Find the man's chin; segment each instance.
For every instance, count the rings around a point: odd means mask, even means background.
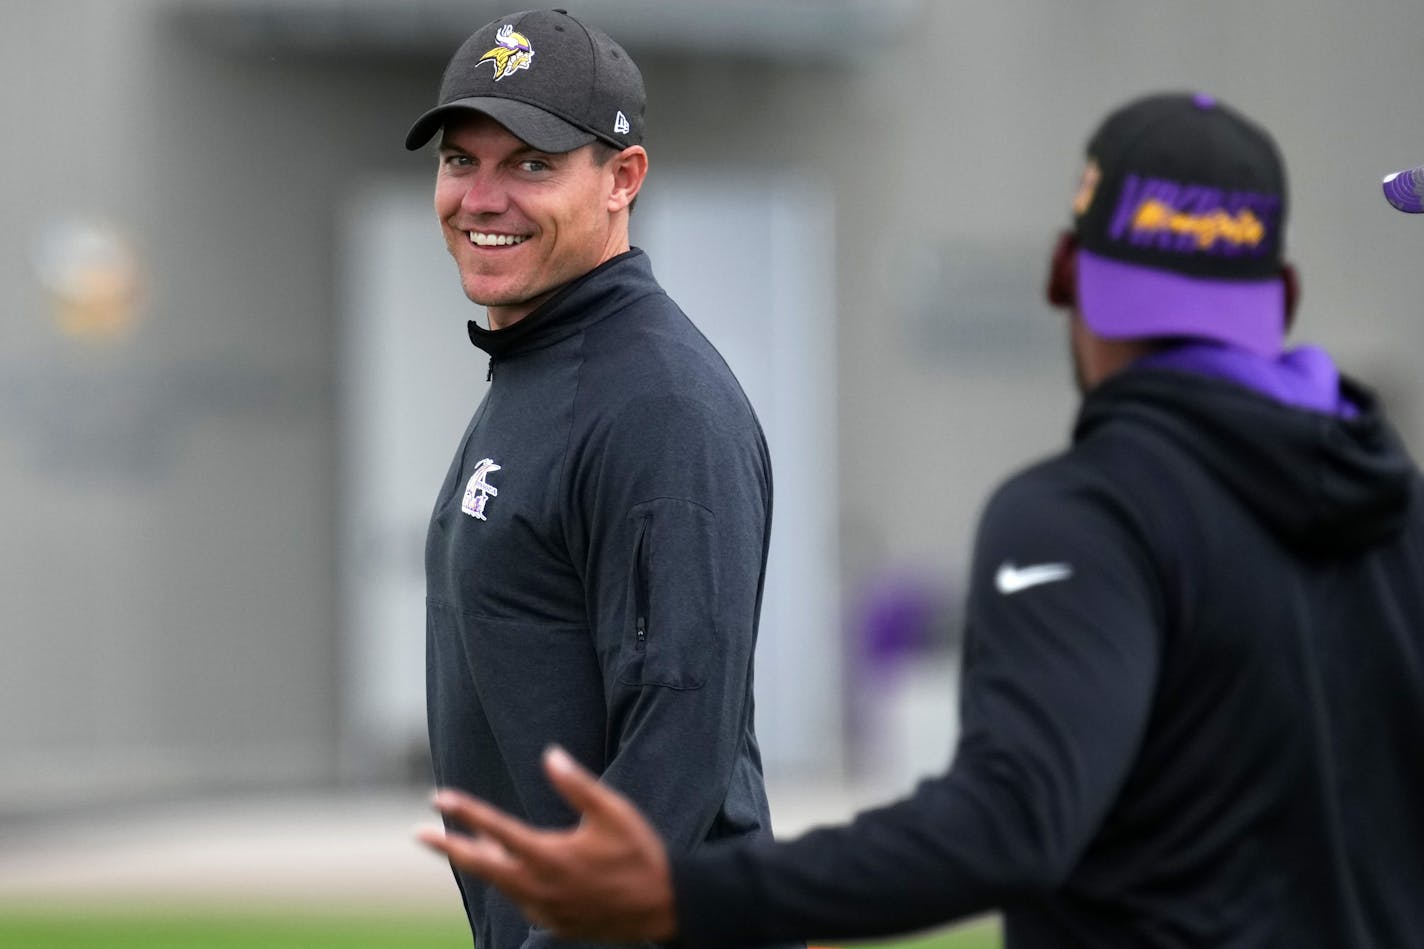
[[[527,292],[495,291],[485,287],[471,287],[467,285],[464,290],[467,297],[472,303],[485,307],[489,314],[490,329],[497,329],[506,327],[522,319],[552,296],[557,288],[546,290],[530,296]]]
[[[473,303],[487,307],[507,307],[520,306],[530,301],[529,293],[504,288],[492,287],[482,282],[472,282],[468,281],[463,284],[463,289],[467,298]]]

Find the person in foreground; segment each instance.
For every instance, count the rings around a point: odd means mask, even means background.
[[[474,33],[452,56],[436,106],[417,119],[405,143],[414,150],[439,136],[434,207],[467,297],[488,309],[488,329],[470,321],[468,339],[489,355],[490,388],[461,439],[434,508],[427,539],[427,693],[430,742],[437,784],[469,790],[541,827],[571,826],[579,816],[543,781],[538,762],[546,744],[558,743],[641,807],[675,854],[711,841],[769,836],[770,820],[753,720],[752,668],[771,519],[771,472],[765,441],[755,414],[726,363],[656,282],[647,255],[629,244],[629,215],[647,174],[644,83],[632,58],[604,33],[561,11],[528,11],[499,18]],[[476,944],[485,949],[548,946],[555,941],[479,878],[456,865],[456,878]]]
[[[490,880],[555,931],[612,939],[637,937],[724,948],[786,937],[859,938],[918,929],[998,908],[1008,947],[1257,947],[1395,949],[1424,945],[1424,483],[1368,389],[1342,376],[1319,348],[1283,349],[1297,282],[1282,256],[1287,197],[1282,162],[1268,133],[1227,106],[1202,95],[1154,95],[1121,107],[1091,137],[1072,230],[1058,241],[1049,277],[1049,299],[1068,310],[1074,365],[1084,395],[1070,449],[1007,480],[986,507],[972,569],[963,693],[964,732],[951,768],[903,800],[787,842],[738,844],[687,855],[668,850],[633,806],[555,750],[545,758],[549,780],[585,816],[576,830],[541,832],[464,795],[441,793],[438,808],[473,834],[426,832],[423,839],[467,871]]]

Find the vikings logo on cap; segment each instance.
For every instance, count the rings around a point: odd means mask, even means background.
[[[506,24],[501,26],[496,35],[496,46],[485,53],[476,65],[480,65],[488,61],[494,65],[494,80],[498,81],[520,70],[529,68],[535,53],[527,37],[514,31],[512,25]]]
[[[1281,203],[1280,196],[1243,191],[1228,191],[1221,188],[1129,174],[1124,181],[1107,228],[1109,240],[1171,253],[1203,254],[1228,257],[1264,255],[1270,251],[1269,233],[1278,225]]]

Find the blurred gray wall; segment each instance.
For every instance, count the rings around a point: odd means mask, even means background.
[[[0,14],[0,104],[6,128],[0,179],[0,651],[0,810],[175,791],[332,782],[338,775],[342,635],[335,569],[340,487],[335,351],[340,337],[336,223],[351,183],[382,174],[428,179],[431,162],[400,147],[408,121],[430,103],[448,50],[501,9],[489,3],[11,0]],[[1424,76],[1424,5],[1413,0],[1151,3],[1117,0],[892,3],[873,19],[874,5],[808,0],[792,7],[724,1],[721,15],[738,28],[708,39],[713,23],[668,0],[651,30],[649,4],[591,0],[573,9],[625,39],[649,81],[650,190],[660,169],[803,172],[835,186],[838,310],[824,320],[837,348],[842,597],[849,610],[883,575],[915,570],[952,590],[963,570],[976,510],[1001,474],[1062,444],[1075,402],[1063,353],[1063,321],[1039,301],[1046,255],[1067,214],[1087,133],[1105,111],[1144,91],[1204,88],[1261,120],[1277,134],[1291,169],[1294,208],[1288,243],[1305,282],[1296,338],[1326,344],[1347,368],[1380,385],[1409,441],[1424,446],[1424,388],[1415,365],[1424,346],[1417,282],[1424,223],[1389,210],[1378,193],[1381,174],[1424,161],[1417,91]],[[94,227],[109,227],[135,258],[142,292],[113,331],[69,326],[53,261],[91,253]]]

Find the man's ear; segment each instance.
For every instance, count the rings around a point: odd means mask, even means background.
[[[1046,297],[1051,306],[1071,309],[1077,303],[1076,269],[1076,258],[1078,247],[1077,237],[1071,231],[1063,231],[1059,235],[1052,254],[1046,289]]]
[[[1281,277],[1283,283],[1285,300],[1285,330],[1288,331],[1292,328],[1296,310],[1300,296],[1300,283],[1297,270],[1289,262],[1282,264]]]
[[[608,197],[608,210],[614,213],[628,208],[636,197],[645,179],[648,168],[648,161],[646,152],[642,146],[636,145],[627,148],[611,159],[613,175],[613,188]]]

